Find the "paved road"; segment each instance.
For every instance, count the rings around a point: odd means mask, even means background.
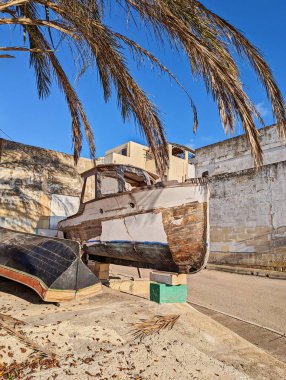
[[[232,315],[247,321],[252,322],[286,334],[286,280],[281,280],[223,272],[211,270],[204,270],[196,274],[188,276],[188,297],[189,301]],[[138,278],[137,268],[113,266],[119,273],[136,278]],[[149,278],[150,270],[140,269],[142,278]]]
[[[188,277],[188,295],[189,301],[226,313],[233,315],[245,320],[273,329],[282,333],[286,333],[286,280],[280,280],[222,272],[218,271],[205,270]]]
[[[211,270],[203,270],[197,274],[188,276],[188,300],[193,307],[230,329],[245,339],[286,363],[286,337],[282,335],[286,332],[286,280],[279,280],[224,272]],[[113,266],[115,272],[127,277],[138,278],[138,273],[136,268],[132,268]],[[149,279],[150,271],[141,269],[141,277]],[[242,320],[253,323],[281,333],[277,334],[263,328],[241,321]],[[235,318],[230,317],[222,313],[234,316]]]

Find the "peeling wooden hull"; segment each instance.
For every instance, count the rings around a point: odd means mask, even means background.
[[[184,273],[196,272],[203,268],[208,258],[209,246],[208,217],[208,187],[204,181],[195,180],[190,183],[148,187],[110,196],[81,205],[80,211],[75,215],[59,223],[58,227],[64,234],[66,238],[80,241],[86,252],[99,261],[117,264],[174,271]]]
[[[73,300],[78,297],[82,298],[92,296],[101,290],[101,284],[97,278],[82,262],[80,256],[80,248],[79,244],[73,241],[50,238],[46,238],[31,234],[22,233],[2,228],[0,228],[0,276],[2,276],[32,288],[44,301],[51,302],[60,302]]]

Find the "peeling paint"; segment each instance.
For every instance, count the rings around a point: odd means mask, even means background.
[[[208,198],[208,191],[206,180],[194,180],[187,183],[181,184],[175,182],[138,187],[133,190],[107,196],[88,202],[81,207],[78,213],[59,223],[58,227],[68,238],[80,240],[87,253],[96,256],[97,260],[104,258],[105,262],[116,263],[120,262],[143,267],[152,267],[163,270],[174,270],[184,273],[199,271],[203,267],[208,250],[207,206]],[[94,175],[94,170],[84,175]]]

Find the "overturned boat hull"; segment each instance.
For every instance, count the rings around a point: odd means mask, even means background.
[[[203,268],[207,261],[209,249],[208,212],[208,188],[206,180],[195,179],[185,183],[162,183],[109,196],[82,204],[78,213],[59,223],[58,227],[64,234],[66,238],[81,241],[85,251],[92,258],[98,261],[110,263],[186,273],[194,273]]]
[[[97,278],[87,267],[81,260],[80,247],[78,243],[74,241],[52,238],[41,237],[36,235],[18,232],[2,228],[0,228],[0,275],[23,284],[33,289],[44,301],[53,302],[58,302],[74,300],[79,297],[86,297],[94,295],[101,290],[101,284]]]

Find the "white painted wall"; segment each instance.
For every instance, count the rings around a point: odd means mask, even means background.
[[[243,264],[267,265],[273,269],[275,265],[286,270],[286,161],[275,164],[270,164],[257,171],[251,169],[233,173],[215,176],[211,178],[210,191],[210,227],[211,251],[210,262],[218,263]]]
[[[225,173],[230,173],[255,167],[254,166],[254,162],[250,152],[250,148],[245,136],[241,136],[230,139],[204,147],[196,150],[196,155],[193,161],[196,167],[196,177],[201,177],[203,172],[208,171],[210,176]],[[286,142],[280,139],[274,125],[260,130],[261,136],[261,143],[264,155],[264,165],[284,161],[286,160]]]

